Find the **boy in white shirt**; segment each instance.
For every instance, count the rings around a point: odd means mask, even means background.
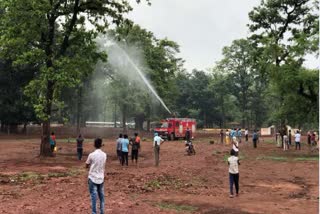
[[[229,172],[230,191],[230,198],[232,198],[234,197],[233,190],[233,184],[235,184],[236,194],[236,196],[238,196],[239,190],[239,171],[238,167],[240,164],[238,157],[235,156],[235,151],[232,149],[230,153],[231,156],[228,158]]]

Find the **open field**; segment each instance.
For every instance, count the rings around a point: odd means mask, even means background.
[[[103,150],[108,153],[107,170],[105,184],[106,206],[106,213],[226,213],[230,214],[253,213],[318,213],[318,153],[310,154],[306,145],[302,143],[302,151],[296,151],[291,148],[285,152],[279,149],[269,138],[259,144],[257,149],[252,149],[252,144],[240,144],[240,195],[236,198],[229,198],[228,167],[226,160],[231,147],[218,144],[209,144],[210,139],[202,138],[194,141],[197,154],[193,156],[185,156],[183,141],[166,142],[162,145],[160,154],[161,162],[158,168],[153,166],[154,162],[151,141],[142,142],[142,148],[139,166],[132,165],[130,160],[128,168],[120,166],[115,154],[115,140],[105,139]],[[5,139],[0,138],[0,213],[54,214],[59,213],[90,213],[90,201],[87,182],[87,174],[84,163],[89,152],[93,150],[92,140],[86,142],[84,146],[85,155],[81,162],[76,159],[75,143],[68,143],[65,139],[57,140],[59,150],[56,157],[41,159],[37,157],[39,150],[39,139]]]

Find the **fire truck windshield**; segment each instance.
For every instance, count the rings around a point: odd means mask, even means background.
[[[168,128],[168,124],[169,123],[166,122],[162,123],[161,128]]]

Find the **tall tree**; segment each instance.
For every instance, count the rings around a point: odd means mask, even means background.
[[[21,65],[31,63],[35,64],[39,67],[39,72],[34,80],[30,82],[26,90],[26,94],[32,98],[35,110],[38,116],[42,121],[42,137],[40,154],[46,156],[51,155],[49,143],[50,127],[50,121],[52,113],[52,104],[57,101],[62,88],[65,86],[73,86],[78,83],[81,78],[84,74],[93,70],[93,65],[100,59],[104,59],[105,55],[97,52],[96,46],[94,40],[98,32],[104,32],[110,23],[119,24],[124,20],[123,15],[132,9],[126,0],[116,1],[95,0],[87,1],[73,0],[69,1],[63,0],[38,1],[32,0],[9,0],[0,2],[0,6],[5,12],[0,21],[0,32],[1,36],[0,41],[2,52],[5,56],[13,59],[14,64]],[[85,27],[89,24],[90,28]]]

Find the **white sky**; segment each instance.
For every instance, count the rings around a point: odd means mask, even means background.
[[[144,28],[154,33],[157,38],[167,38],[176,42],[180,45],[181,57],[185,60],[185,68],[190,71],[194,68],[200,69],[204,69],[212,67],[216,61],[220,60],[222,56],[222,48],[231,44],[233,40],[247,37],[248,29],[245,25],[249,23],[248,13],[255,6],[259,5],[260,0],[168,0],[151,0],[152,5],[148,6],[143,0],[141,4],[132,3],[134,10],[129,14],[129,18]],[[310,56],[306,64],[307,67],[314,68],[318,67],[318,62],[315,58]]]

